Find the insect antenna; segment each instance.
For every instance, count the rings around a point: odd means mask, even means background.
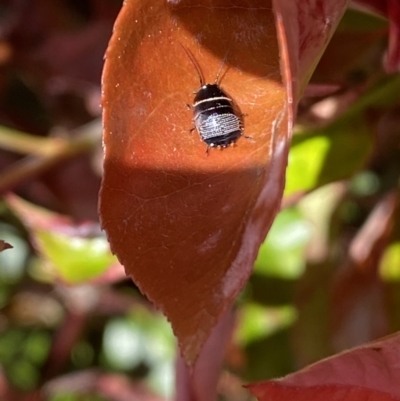
[[[225,71],[220,80],[219,79],[221,75],[222,70],[225,64],[229,53],[229,48],[225,55],[223,60],[222,61],[219,69],[215,79],[214,84],[220,85],[219,84],[218,80],[219,81],[221,82],[223,77],[226,73],[229,68]]]
[[[189,49],[185,48],[181,43],[181,45],[183,49],[184,50],[194,66],[198,74],[200,82],[200,87],[204,86],[205,82],[204,76],[202,71],[197,61],[194,56]]]

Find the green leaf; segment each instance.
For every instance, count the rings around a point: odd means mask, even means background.
[[[108,243],[104,237],[90,238],[73,237],[54,231],[49,231],[41,229],[37,229],[36,234],[41,246],[41,251],[53,265],[63,279],[69,282],[74,283],[87,280],[97,276],[106,271],[113,263],[117,263],[116,258],[110,252]]]
[[[297,209],[292,208],[281,211],[276,218],[273,224],[266,240],[261,247],[255,265],[255,272],[265,275],[273,275],[288,279],[298,278],[302,273],[304,268],[304,249],[310,237],[310,226]]]
[[[369,121],[367,114],[371,108],[378,113],[384,112],[387,108],[392,108],[400,91],[400,77],[396,76],[388,79],[378,85],[352,105],[346,113],[337,120],[325,127],[307,132],[305,131],[294,136],[287,169],[285,195],[290,195],[300,191],[307,191],[338,180],[350,177],[364,166],[372,150],[375,125]]]
[[[297,316],[294,306],[286,305],[278,307],[269,308],[253,303],[248,303],[241,308],[240,315],[240,324],[236,333],[237,340],[243,347],[250,343],[274,334],[276,332],[293,324]]]
[[[400,281],[400,242],[394,242],[387,247],[384,253],[380,263],[380,276],[386,281]]]

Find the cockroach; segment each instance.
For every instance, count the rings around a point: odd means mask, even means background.
[[[225,63],[226,55],[221,65],[213,84],[206,83],[201,68],[191,52],[182,46],[195,68],[198,74],[200,82],[200,88],[196,91],[192,106],[188,106],[193,110],[193,119],[195,127],[192,130],[196,129],[202,139],[207,145],[207,155],[210,148],[216,147],[225,148],[236,142],[243,134],[243,115],[231,97],[229,97],[225,91],[221,89],[219,80],[222,69]]]

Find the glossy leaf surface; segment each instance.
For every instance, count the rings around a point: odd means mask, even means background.
[[[271,2],[258,0],[245,1],[229,0],[212,2],[201,0],[173,1],[147,1],[131,0],[126,3],[119,17],[107,52],[103,80],[105,166],[100,205],[102,224],[107,233],[112,249],[140,289],[167,315],[179,340],[183,356],[192,364],[210,331],[244,285],[250,273],[259,248],[279,207],[283,189],[291,122],[298,96],[332,32],[332,26],[308,40],[306,31],[297,19],[307,15],[307,7],[297,9],[298,13],[287,12],[284,2],[278,2],[276,10],[282,23],[277,34]],[[199,89],[199,77],[193,64],[182,47],[192,52],[208,82],[213,83],[221,68],[220,84],[244,114],[244,134],[250,138],[241,137],[236,146],[223,150],[213,149],[206,155],[206,146],[195,132],[191,133],[193,114],[185,105],[193,102],[193,92]],[[292,72],[287,46],[296,59],[296,80],[294,97]],[[282,81],[277,35],[281,43],[284,77]],[[285,24],[296,23],[297,29],[284,35]],[[342,12],[346,2],[342,0],[336,8]],[[302,43],[291,44],[302,35]],[[298,59],[300,46],[303,59]],[[330,2],[321,2],[323,9]],[[340,15],[335,13],[335,24]]]
[[[252,1],[245,7],[235,6],[235,2],[226,2],[227,7],[205,7],[201,2],[180,2],[176,6],[159,1],[155,2],[128,2],[121,13],[108,53],[104,78],[105,136],[106,157],[101,206],[102,222],[109,236],[112,248],[142,291],[162,309],[172,323],[175,332],[180,340],[184,356],[192,361],[212,327],[241,288],[249,274],[258,249],[280,201],[285,163],[285,154],[278,155],[276,169],[271,174],[270,158],[276,151],[273,141],[286,133],[285,98],[280,78],[277,47],[273,16],[267,2]],[[212,149],[207,157],[206,147],[197,134],[189,132],[193,118],[185,103],[192,103],[193,93],[200,86],[196,71],[181,45],[193,52],[208,82],[213,82],[223,60],[227,67],[221,84],[245,114],[245,133],[252,139],[240,138],[237,146],[222,150]],[[275,175],[266,187],[269,174]]]

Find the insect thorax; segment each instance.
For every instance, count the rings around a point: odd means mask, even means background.
[[[216,84],[206,84],[201,87],[196,93],[194,100],[194,104],[195,104],[200,101],[206,100],[210,100],[214,98],[221,97],[227,97],[227,94]]]

